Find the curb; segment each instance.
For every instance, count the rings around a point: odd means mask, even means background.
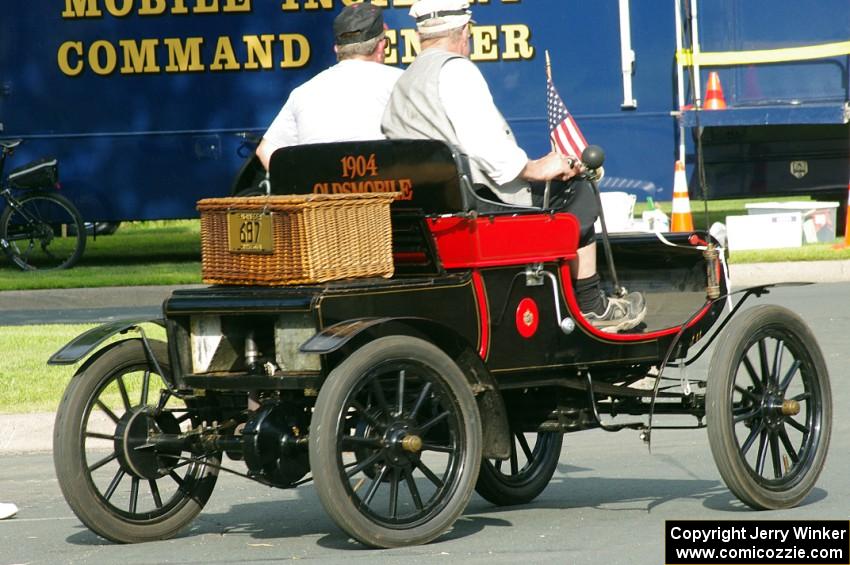
[[[737,288],[772,283],[797,282],[827,283],[844,282],[850,281],[850,260],[843,260],[839,261],[812,261],[773,263],[729,264],[730,275],[733,287]]]
[[[52,452],[52,437],[55,413],[28,413],[26,414],[0,414],[0,429],[5,430],[0,439],[0,454],[43,452]]]

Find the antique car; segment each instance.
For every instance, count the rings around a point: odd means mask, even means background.
[[[689,417],[668,427],[708,428],[711,450],[723,480],[741,501],[758,510],[796,506],[812,490],[826,457],[831,427],[831,395],[826,365],[812,333],[796,314],[773,304],[740,309],[747,298],[769,292],[769,284],[731,292],[724,250],[705,232],[611,234],[598,246],[600,273],[615,293],[621,287],[645,293],[649,311],[642,325],[628,332],[606,333],[589,324],[580,313],[568,269],[578,244],[578,225],[571,213],[511,206],[485,198],[471,184],[465,157],[442,142],[409,140],[311,145],[278,150],[271,161],[270,190],[295,197],[263,196],[217,203],[218,228],[209,229],[201,206],[205,280],[216,283],[204,288],[175,291],[163,304],[163,319],[116,321],[88,331],[54,354],[50,364],[82,363],[66,390],[55,421],[54,458],[61,491],[78,518],[95,533],[117,542],[139,542],[173,537],[201,511],[223,469],[273,487],[293,488],[312,480],[323,506],[339,527],[366,546],[393,547],[430,542],[452,526],[475,491],[495,505],[527,504],[545,489],[557,466],[565,433],[598,428],[610,431],[636,429],[650,442],[656,415]],[[384,199],[386,220],[373,234],[357,232],[381,213],[376,209],[343,221],[330,212],[311,228],[286,207]],[[329,247],[338,256],[312,259],[315,272],[293,270],[287,281],[273,279],[291,262],[310,254],[312,244]],[[344,263],[384,245],[385,270],[349,273]],[[714,343],[707,372],[684,371]],[[600,150],[583,155],[590,179],[603,160]],[[165,327],[166,341],[151,338],[149,322]],[[263,271],[258,262],[282,259]]]

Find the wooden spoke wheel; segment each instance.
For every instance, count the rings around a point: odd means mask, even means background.
[[[186,462],[180,459],[180,449],[160,449],[146,445],[150,433],[177,434],[200,423],[190,406],[177,398],[169,397],[162,411],[155,411],[165,382],[149,358],[141,340],[133,339],[120,342],[101,352],[88,367],[74,377],[66,390],[57,413],[54,431],[54,462],[60,487],[69,505],[82,522],[94,532],[112,541],[127,543],[166,539],[178,533],[198,514],[211,495],[217,478],[217,470],[201,462]],[[160,368],[166,373],[170,370],[166,344],[152,340],[151,347]],[[209,458],[209,462],[218,465],[218,456]]]
[[[323,506],[339,527],[364,544],[376,547],[392,547],[426,543],[447,530],[465,508],[474,487],[481,458],[482,434],[480,418],[474,397],[463,373],[447,355],[434,345],[417,338],[395,336],[376,339],[357,350],[331,372],[320,391],[311,424],[309,450],[316,488]]]
[[[563,434],[556,432],[542,432],[534,434],[525,434],[513,431],[510,455],[507,461],[495,460],[483,460],[479,474],[476,490],[482,497],[494,504],[503,506],[529,503],[540,495],[547,486],[557,467],[563,442]]]
[[[729,488],[742,501],[755,509],[777,509],[795,506],[811,491],[824,464],[830,438],[832,414],[830,385],[823,356],[811,332],[799,317],[784,308],[766,305],[745,311],[732,321],[717,345],[710,364],[706,395],[709,441],[720,473]]]

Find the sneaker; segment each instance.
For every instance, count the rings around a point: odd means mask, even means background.
[[[623,298],[608,297],[605,311],[601,315],[594,312],[583,314],[586,320],[595,327],[604,332],[611,333],[632,329],[642,322],[645,317],[647,308],[644,296],[638,292],[627,293]]]
[[[10,503],[0,503],[0,520],[10,518],[16,515],[18,511],[17,505]]]

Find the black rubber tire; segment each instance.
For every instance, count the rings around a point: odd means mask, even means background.
[[[96,432],[106,436],[117,427],[102,408],[93,416],[96,401],[106,399],[107,391],[123,390],[125,409],[132,401],[125,400],[134,389],[127,382],[128,376],[147,371],[152,375],[157,373],[148,359],[141,339],[130,339],[113,344],[83,371],[72,379],[65,392],[56,415],[53,439],[54,464],[60,488],[68,504],[80,520],[96,534],[118,543],[132,543],[168,539],[177,534],[195,518],[212,494],[217,478],[217,469],[201,463],[192,463],[177,470],[185,472],[182,476],[172,469],[171,474],[152,481],[140,479],[116,457],[100,467],[96,466],[117,453],[114,448],[111,456],[103,457],[95,452],[110,446],[108,437],[93,438],[91,434]],[[153,353],[163,372],[170,372],[166,343],[150,341]],[[131,484],[128,500],[132,500],[135,486],[135,503],[128,503],[126,508],[116,506],[113,496],[124,497],[126,486],[126,478]],[[101,487],[111,475],[117,486],[112,493]],[[213,465],[220,464],[220,454],[206,459]],[[155,405],[159,396],[151,389],[148,396]],[[149,496],[147,510],[141,510],[139,504]],[[113,417],[122,418],[113,404]],[[97,457],[95,463],[88,462],[89,455]],[[192,416],[190,424],[195,425],[199,421]],[[91,448],[87,442],[102,442]],[[192,415],[191,406],[186,414],[187,418]]]
[[[103,221],[101,222],[87,223],[87,233],[90,233],[95,236],[112,235],[117,232],[121,224],[121,221]]]
[[[729,488],[742,502],[755,509],[777,509],[793,507],[805,498],[813,488],[824,464],[831,435],[832,409],[831,392],[826,364],[812,332],[798,316],[784,308],[773,305],[762,305],[742,312],[731,322],[717,343],[709,368],[706,393],[706,413],[710,446],[720,474]],[[751,449],[758,442],[758,450]]]
[[[558,465],[563,441],[563,434],[558,432],[539,432],[533,446],[528,445],[525,434],[512,432],[511,454],[507,463],[511,466],[506,474],[501,469],[504,462],[484,459],[482,462],[476,487],[478,494],[488,501],[499,506],[507,506],[529,503],[542,493],[548,485]],[[521,456],[526,457],[520,468]],[[521,448],[522,454],[517,451],[517,444]]]
[[[22,271],[64,269],[72,267],[82,257],[86,243],[86,232],[85,225],[77,208],[64,196],[54,191],[39,191],[29,191],[18,199],[20,205],[31,217],[54,221],[42,225],[38,233],[29,233],[26,240],[19,239],[20,235],[13,226],[22,225],[23,216],[8,203],[0,216],[0,237],[9,243],[3,248],[8,256]]]
[[[482,426],[475,398],[464,374],[448,355],[428,341],[404,336],[391,336],[374,340],[359,348],[332,371],[320,390],[310,427],[309,455],[315,486],[324,508],[339,527],[366,546],[386,548],[427,543],[449,529],[465,508],[474,489],[482,454]],[[358,462],[350,446],[362,447],[364,441],[373,441],[371,456]],[[364,438],[357,423],[363,419],[370,419],[377,430],[371,438]],[[402,438],[421,439],[422,450],[412,453],[401,448]],[[374,497],[382,489],[388,503],[384,515]],[[363,469],[375,463],[384,469],[368,475]],[[372,483],[366,491],[356,492],[365,483]],[[442,470],[433,462],[440,459]],[[393,410],[386,398],[393,399]],[[403,514],[398,512],[400,499]]]
[[[231,196],[253,196],[266,194],[265,188],[260,185],[264,181],[267,173],[258,156],[254,153],[256,146],[251,147],[251,153],[244,161],[231,187]]]

